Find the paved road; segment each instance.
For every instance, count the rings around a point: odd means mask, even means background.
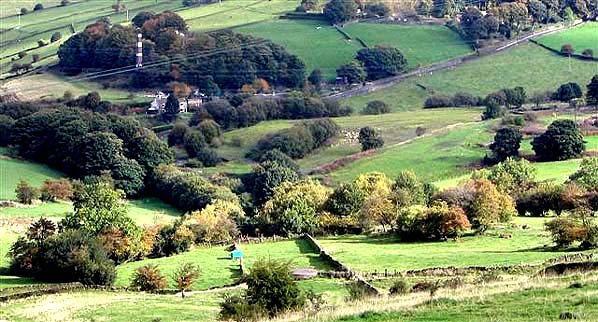
[[[570,28],[563,26],[551,26],[539,31],[530,33],[516,39],[506,42],[499,47],[487,48],[480,49],[474,53],[467,56],[456,58],[443,62],[420,68],[404,74],[375,81],[370,84],[353,88],[333,94],[327,96],[329,99],[338,100],[354,96],[364,95],[368,93],[390,87],[412,77],[418,77],[440,71],[451,69],[478,59],[487,56],[499,53],[507,50],[520,43],[528,41],[530,39]],[[584,22],[578,21],[571,26],[576,26]]]

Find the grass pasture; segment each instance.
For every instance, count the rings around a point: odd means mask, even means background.
[[[359,49],[363,48],[355,38],[360,38],[370,46],[385,44],[399,48],[408,61],[408,68],[427,65],[467,54],[471,51],[470,47],[454,32],[443,26],[407,26],[388,24],[356,23],[347,25],[344,30],[355,39],[348,40],[335,29],[324,22],[295,20],[275,20],[236,28],[237,31],[268,39],[280,44],[287,48],[290,52],[300,57],[306,64],[307,73],[316,68],[320,68],[327,79],[334,79],[338,67],[351,61]]]
[[[589,49],[593,50],[594,54],[598,53],[598,22],[588,22],[582,25],[560,32],[551,34],[541,37],[538,41],[542,44],[554,49],[560,51],[562,45],[567,44],[571,44],[575,50],[576,53],[581,54],[585,49]]]
[[[468,92],[475,95],[483,96],[502,88],[520,86],[524,87],[529,94],[541,91],[554,91],[562,84],[568,82],[576,82],[580,84],[587,84],[594,74],[598,74],[598,62],[586,61],[572,59],[570,71],[568,59],[552,53],[534,44],[521,44],[514,48],[494,55],[484,57],[453,69],[406,80],[391,87],[360,96],[348,98],[342,102],[359,109],[371,100],[382,100],[389,104],[395,110],[420,109],[426,99],[431,93],[452,95],[458,92]],[[427,90],[417,85],[423,85]]]
[[[16,199],[15,189],[20,180],[24,180],[34,186],[39,187],[46,179],[57,179],[63,177],[63,174],[48,167],[42,164],[19,160],[10,158],[4,155],[0,155],[0,177],[3,177],[0,181],[0,200],[12,200]]]
[[[193,289],[200,290],[232,283],[240,276],[239,266],[237,262],[230,259],[229,254],[222,245],[208,248],[199,247],[187,252],[169,257],[145,260],[123,264],[117,267],[117,286],[128,286],[133,273],[137,268],[147,264],[157,265],[163,274],[168,277],[172,288],[171,274],[182,264],[188,262],[198,265],[201,273],[199,279],[195,282]],[[296,268],[304,268],[329,269],[328,265],[322,261],[306,241],[300,239],[272,243],[268,242],[257,244],[242,244],[241,248],[244,253],[244,263],[250,268],[254,261],[261,258],[283,261],[290,261],[292,266]]]
[[[548,235],[543,229],[542,225],[546,218],[533,218],[517,217],[514,221],[517,225],[513,227],[504,227],[490,232],[482,236],[466,236],[457,241],[433,242],[400,243],[393,237],[339,236],[317,238],[321,245],[341,262],[356,271],[372,272],[376,270],[381,273],[384,269],[401,271],[437,267],[453,266],[457,267],[478,266],[511,265],[526,263],[538,263],[567,253],[562,251],[549,251],[543,247],[552,244]],[[499,232],[507,232],[512,234],[512,239],[499,238]],[[530,225],[532,229],[524,230],[519,227],[524,224]]]

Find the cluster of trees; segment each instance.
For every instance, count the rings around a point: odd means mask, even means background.
[[[340,128],[334,121],[326,118],[301,122],[288,129],[281,130],[272,134],[269,134],[259,140],[255,147],[247,155],[253,159],[259,159],[260,156],[267,151],[276,149],[294,159],[302,158],[312,151],[324,145],[328,140],[336,135]]]
[[[23,180],[18,183],[15,191],[18,202],[25,204],[32,204],[34,200],[39,199],[43,202],[53,202],[59,200],[68,201],[73,195],[73,184],[67,179],[52,180],[48,179],[42,185],[39,189],[30,185],[30,184]]]
[[[183,123],[177,123],[168,135],[168,146],[183,146],[188,155],[192,160],[196,161],[194,165],[196,167],[204,166],[209,167],[216,165],[221,161],[213,147],[221,145],[223,139],[220,127],[216,122],[210,119],[207,119],[200,122],[195,129],[190,127]]]
[[[114,115],[104,115],[73,108],[62,108],[60,109],[44,109],[28,115],[20,115],[15,111],[10,112],[3,118],[2,135],[5,144],[14,145],[18,154],[23,157],[45,163],[76,178],[107,173],[114,179],[116,187],[125,191],[128,196],[137,196],[143,193],[147,176],[156,165],[173,162],[173,154],[166,144],[153,133],[136,121]],[[11,115],[18,118],[13,119]]]
[[[232,96],[225,100],[216,100],[203,104],[199,111],[196,112],[190,122],[190,125],[194,126],[207,119],[212,119],[224,129],[231,129],[250,126],[266,120],[283,119],[304,119],[326,117],[335,117],[348,115],[352,113],[352,108],[345,106],[341,106],[338,102],[300,93],[294,93],[291,95],[279,98],[275,98]]]
[[[456,107],[467,107],[480,106],[484,103],[484,99],[478,96],[465,92],[459,92],[452,96],[440,94],[433,95],[427,98],[424,104],[424,108]]]
[[[184,20],[175,13],[167,12],[156,14],[149,12],[142,12],[133,18],[133,26],[111,25],[100,21],[86,27],[84,31],[73,36],[59,47],[58,53],[61,68],[77,73],[83,68],[94,68],[107,69],[134,65],[137,37],[134,27],[140,28],[143,35],[144,64],[148,67],[133,73],[132,85],[143,88],[161,86],[172,81],[182,81],[198,88],[204,93],[213,94],[219,93],[221,89],[231,89],[236,90],[247,84],[251,84],[258,79],[262,79],[271,85],[292,88],[302,86],[305,78],[305,64],[297,57],[288,53],[284,48],[269,41],[227,31],[220,31],[203,34],[190,33]],[[165,63],[151,64],[166,61],[174,57],[180,57],[181,61],[171,64]]]
[[[497,38],[511,38],[512,34],[517,34],[527,28],[535,24],[552,23],[563,21],[571,21],[578,17],[583,19],[589,17],[592,11],[597,9],[594,2],[586,0],[573,1],[565,0],[558,1],[548,0],[531,0],[529,1],[501,2],[491,5],[484,15],[477,7],[471,6],[467,6],[462,10],[460,20],[457,26],[458,31],[467,39],[473,41],[476,46],[482,45],[482,41]]]
[[[360,83],[366,80],[374,80],[397,75],[403,71],[407,65],[406,59],[398,49],[393,47],[382,45],[378,45],[372,48],[365,48],[358,51],[354,61],[339,67],[336,72],[338,77],[349,83]]]

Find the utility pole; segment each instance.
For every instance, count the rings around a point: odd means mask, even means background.
[[[139,68],[143,66],[143,57],[142,38],[142,34],[140,33],[138,33],[137,38],[137,44],[136,63],[136,67]]]
[[[126,20],[129,21],[129,10],[127,7],[126,12]]]

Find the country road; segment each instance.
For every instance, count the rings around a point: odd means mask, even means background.
[[[585,23],[582,21],[576,21],[570,26],[551,26],[536,32],[533,32],[511,41],[505,43],[499,47],[484,48],[466,56],[455,58],[450,60],[424,67],[396,76],[382,79],[375,81],[370,84],[361,86],[332,94],[325,97],[330,99],[337,100],[366,94],[393,86],[403,81],[411,78],[433,73],[454,68],[481,58],[499,53],[511,49],[516,45],[534,38],[570,28]]]

